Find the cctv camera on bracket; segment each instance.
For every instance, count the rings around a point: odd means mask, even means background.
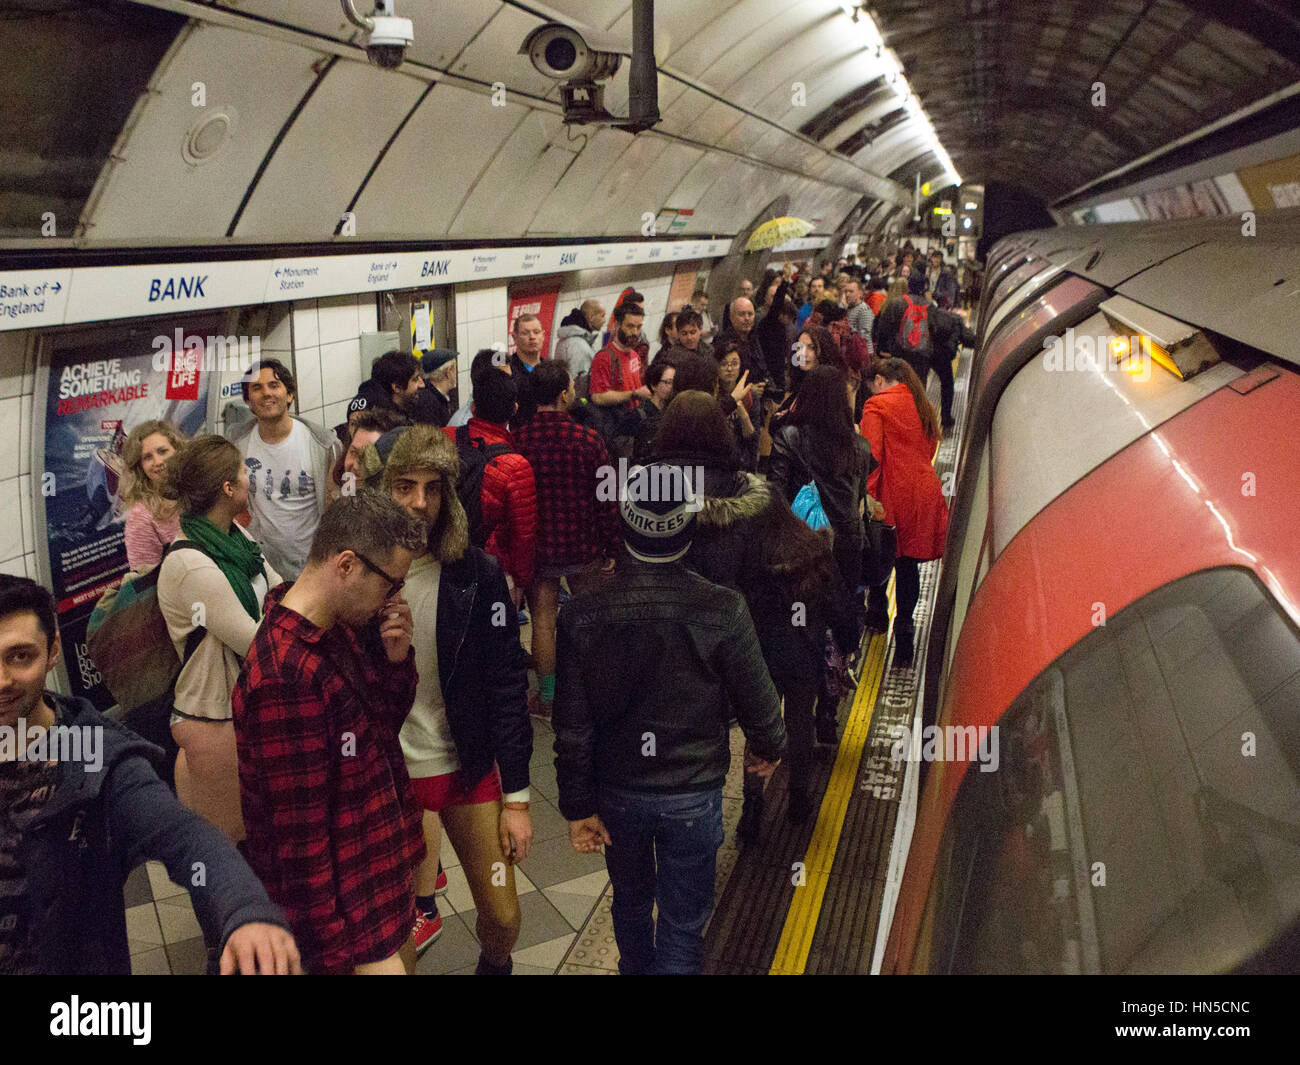
[[[395,17],[395,0],[375,0],[375,10],[369,17],[363,17],[356,11],[355,0],[341,0],[344,13],[351,23],[366,31],[366,52],[370,62],[385,69],[395,69],[402,63],[409,45],[413,43],[413,25],[410,19]]]
[[[634,46],[630,48],[609,35],[552,22],[545,23],[528,34],[520,49],[520,54],[527,54],[537,70],[547,77],[559,81],[565,124],[588,124],[607,125],[634,133],[649,129],[660,120],[657,104],[657,71],[653,47],[653,0],[633,0]],[[619,69],[625,54],[632,59],[629,90],[630,115],[625,119],[610,114],[604,105],[604,85]]]

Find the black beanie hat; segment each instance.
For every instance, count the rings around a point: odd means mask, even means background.
[[[654,463],[646,467],[633,467],[620,491],[619,509],[624,542],[634,558],[647,563],[669,563],[681,559],[689,549],[692,539],[696,512],[699,508],[696,487],[692,485],[690,475],[683,467],[664,463]]]

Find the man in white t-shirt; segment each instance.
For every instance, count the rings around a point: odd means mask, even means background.
[[[311,544],[327,500],[328,475],[342,447],[333,433],[288,413],[295,394],[295,382],[291,371],[276,359],[254,363],[241,382],[242,395],[256,419],[235,429],[230,438],[240,449],[249,472],[249,531],[260,544],[266,559],[287,580],[295,580],[305,565]]]

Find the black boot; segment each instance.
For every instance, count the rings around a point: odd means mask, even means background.
[[[812,810],[812,803],[808,794],[806,788],[790,785],[788,792],[787,819],[793,824],[801,824],[807,820]]]
[[[740,812],[740,823],[736,827],[736,840],[743,848],[758,842],[758,831],[763,825],[763,788],[751,789],[747,779],[745,785],[745,803]]]
[[[886,633],[889,627],[888,606],[887,601],[881,602],[869,600],[867,606],[863,620],[865,629],[873,632]]]
[[[835,718],[830,716],[817,716],[815,723],[817,743],[834,746],[838,744],[837,725]]]
[[[894,633],[894,639],[895,643],[893,661],[893,668],[912,668],[914,653],[914,631],[910,629],[901,629],[895,624]]]

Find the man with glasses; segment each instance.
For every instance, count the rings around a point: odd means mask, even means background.
[[[384,494],[365,490],[338,500],[324,513],[299,579],[267,594],[265,617],[251,645],[232,698],[248,862],[289,919],[308,973],[399,974],[413,970],[414,871],[425,852],[420,819],[398,738],[415,697],[417,677],[411,608],[400,595],[411,562],[424,547],[426,527]]]
[[[508,975],[512,970],[511,954],[522,927],[513,867],[527,858],[532,843],[529,774],[533,735],[526,704],[527,667],[504,573],[492,555],[469,543],[467,515],[454,488],[460,467],[457,449],[443,432],[421,425],[405,432],[395,441],[384,472],[384,488],[394,501],[416,518],[427,535],[408,573],[407,597],[416,625],[415,664],[420,680],[400,740],[417,803],[425,811],[424,828],[428,855],[416,872],[415,948],[420,952],[435,940],[442,926],[435,899],[442,828],[455,849],[474,900],[480,975]],[[534,373],[550,373],[545,362]]]

